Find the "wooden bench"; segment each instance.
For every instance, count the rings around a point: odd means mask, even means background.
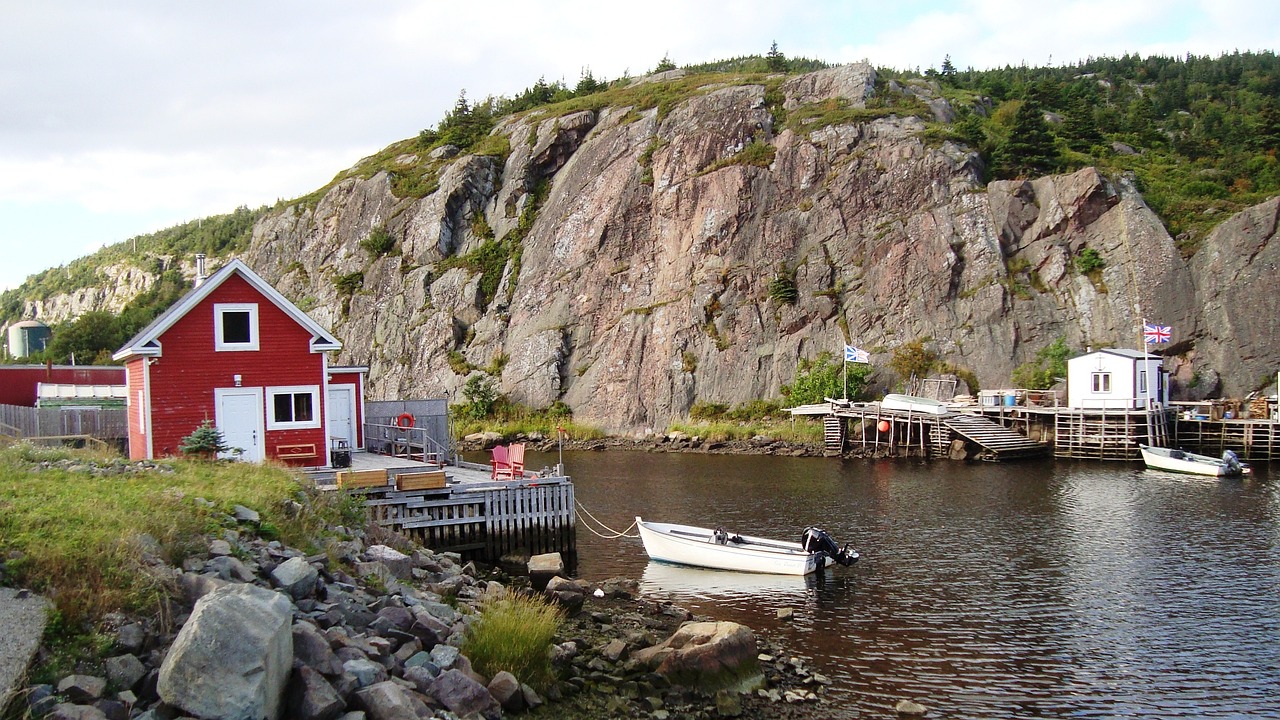
[[[397,490],[402,491],[436,489],[443,489],[446,485],[446,474],[442,469],[432,471],[424,471],[403,473],[396,475],[396,484]]]
[[[357,488],[369,488],[386,487],[388,483],[387,471],[380,469],[347,471],[340,471],[336,473],[338,487],[346,489]]]
[[[317,457],[316,446],[313,442],[309,444],[285,444],[276,446],[276,458],[282,460],[312,459]]]

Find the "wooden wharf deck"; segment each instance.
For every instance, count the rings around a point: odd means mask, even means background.
[[[843,453],[854,447],[861,447],[864,451],[884,449],[897,454],[949,455],[955,440],[964,442],[971,455],[980,459],[996,461],[1044,455],[1048,447],[994,421],[973,414],[955,413],[940,415],[882,408],[879,403],[858,403],[845,406],[830,404],[809,406],[797,414],[822,414],[824,418],[824,439],[828,451]],[[852,422],[860,423],[859,437],[849,438],[849,427]],[[887,423],[887,430],[881,430],[883,423]]]
[[[1218,455],[1227,450],[1235,451],[1241,458],[1252,461],[1280,459],[1280,423],[1270,419],[1228,419],[1210,420],[1188,419],[1177,417],[1174,421],[1174,447],[1201,454]]]
[[[346,490],[364,498],[370,521],[437,551],[455,551],[471,559],[495,562],[509,552],[522,551],[532,554],[560,552],[572,555],[576,550],[576,509],[573,483],[568,476],[557,475],[542,477],[528,473],[516,480],[491,481],[489,466],[463,462],[445,466],[445,487],[414,490],[397,490],[397,476],[419,473],[425,468],[437,466],[359,452],[352,457],[357,472],[370,473],[370,465],[382,465],[386,475],[386,483]],[[336,473],[311,473],[319,487],[339,488],[327,482]]]

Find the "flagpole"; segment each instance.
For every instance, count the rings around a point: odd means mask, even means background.
[[[844,353],[845,359],[843,365],[843,377],[844,381],[843,394],[843,399],[847,401],[847,372],[848,360],[847,353],[848,352]]]

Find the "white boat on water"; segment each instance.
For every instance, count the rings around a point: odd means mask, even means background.
[[[748,572],[807,576],[831,562],[852,566],[859,554],[846,546],[842,549],[822,529],[806,528],[799,543],[739,535],[720,528],[712,529],[684,525],[648,522],[637,516],[636,523],[646,551],[651,559],[700,567]]]
[[[1140,445],[1141,454],[1147,467],[1162,470],[1211,476],[1232,476],[1251,473],[1251,469],[1245,464],[1241,463],[1234,452],[1227,450],[1222,458],[1218,458],[1187,452],[1181,450]]]
[[[950,412],[944,403],[928,398],[899,394],[887,394],[880,403],[881,408],[901,411],[937,415],[944,415]]]

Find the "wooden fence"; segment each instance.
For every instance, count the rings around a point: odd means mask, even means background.
[[[20,438],[47,438],[90,437],[113,443],[128,439],[127,409],[123,408],[39,408],[9,405],[0,405],[0,434]]]

